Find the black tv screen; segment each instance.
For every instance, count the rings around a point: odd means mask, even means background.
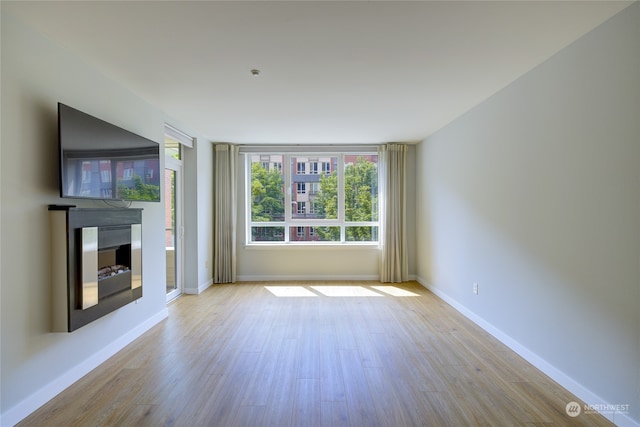
[[[58,122],[60,157],[60,182],[61,198],[79,198],[134,201],[160,201],[160,160],[158,143],[116,126],[63,104],[58,103]]]

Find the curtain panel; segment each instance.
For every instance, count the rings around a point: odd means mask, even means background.
[[[408,255],[406,229],[406,158],[407,146],[403,144],[387,144],[379,147],[381,205],[380,208],[382,232],[380,238],[380,259],[379,266],[381,282],[402,282],[408,280]]]
[[[236,240],[237,218],[237,181],[238,147],[233,145],[225,144],[216,144],[215,149],[214,195],[214,208],[213,265],[213,283],[232,283],[236,281]]]

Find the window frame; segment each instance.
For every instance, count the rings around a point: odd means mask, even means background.
[[[299,175],[306,175],[306,162],[300,162],[296,161],[296,174]]]
[[[317,175],[319,174],[318,169],[318,165],[319,161],[316,159],[309,161],[309,174],[312,175]]]
[[[378,246],[380,242],[381,230],[380,213],[382,193],[378,183],[378,193],[377,221],[345,221],[345,191],[344,186],[345,156],[374,155],[378,156],[377,160],[378,182],[380,184],[380,160],[378,151],[366,150],[327,152],[284,151],[276,153],[269,151],[270,154],[282,155],[283,160],[281,171],[283,176],[284,198],[284,221],[276,221],[254,222],[251,219],[252,211],[251,184],[252,156],[260,156],[266,153],[258,151],[245,152],[245,226],[245,246],[284,246],[293,245],[297,246],[312,245],[328,246],[335,245],[360,246]],[[296,162],[292,165],[292,158],[303,158],[307,159],[311,156],[337,158],[338,211],[337,218],[326,219],[308,218],[296,218],[292,208],[293,193],[298,188],[293,189],[292,175],[309,175],[305,162]],[[340,241],[302,241],[296,240],[294,235],[290,236],[292,227],[340,227]],[[284,227],[284,241],[252,241],[252,227]],[[352,241],[346,239],[346,231],[347,227],[377,227],[377,239],[369,241]],[[331,173],[332,161],[326,162],[317,161],[323,165],[318,175],[327,175]],[[303,174],[300,174],[300,163],[304,164]],[[305,185],[308,192],[309,185]]]
[[[306,185],[307,183],[303,181],[299,181],[301,182],[297,182],[296,188],[297,194],[301,194],[302,195],[307,194]]]

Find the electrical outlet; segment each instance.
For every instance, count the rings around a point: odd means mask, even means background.
[[[473,283],[473,294],[478,295],[478,283]]]

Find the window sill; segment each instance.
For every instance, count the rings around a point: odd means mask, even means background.
[[[286,250],[337,250],[368,250],[375,251],[379,250],[379,242],[373,242],[343,243],[335,242],[319,243],[315,242],[305,243],[259,243],[243,244],[243,249],[248,250],[275,250],[279,249]]]

